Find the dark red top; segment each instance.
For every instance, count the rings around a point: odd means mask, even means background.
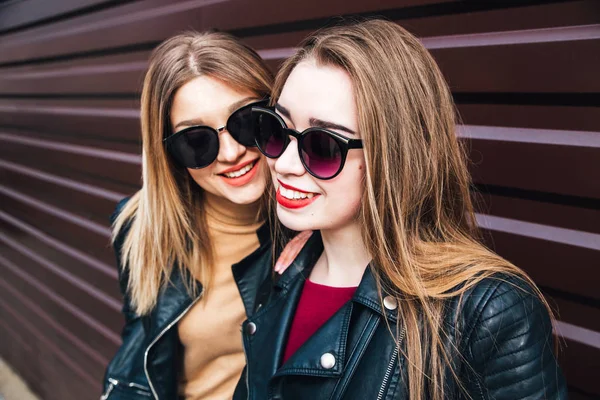
[[[333,287],[319,284],[306,280],[303,289],[293,320],[286,347],[283,362],[285,363],[302,345],[309,338],[330,318],[347,302],[351,299],[357,287]]]

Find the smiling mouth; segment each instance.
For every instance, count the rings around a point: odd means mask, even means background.
[[[229,172],[225,173],[219,175],[232,179],[233,178],[237,178],[245,175],[250,171],[251,171],[254,166],[257,162],[259,160],[254,160],[254,161],[248,164],[236,171]]]
[[[276,197],[278,204],[288,209],[300,209],[309,205],[313,203],[320,195],[319,193],[315,193],[307,192],[302,191],[280,182],[280,184],[277,190]]]
[[[313,198],[315,195],[314,193],[310,193],[293,190],[285,188],[282,185],[279,189],[280,194],[285,198],[290,200],[294,200],[309,199]]]

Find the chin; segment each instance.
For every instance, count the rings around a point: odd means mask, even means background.
[[[265,188],[263,184],[261,188],[258,184],[256,187],[248,187],[241,190],[237,193],[230,193],[226,198],[233,203],[242,205],[251,204],[257,202],[263,195]]]
[[[277,205],[277,215],[280,222],[287,228],[298,232],[308,230],[319,230],[320,228],[315,223],[305,216],[298,214],[293,214],[289,211],[285,209],[280,205]]]

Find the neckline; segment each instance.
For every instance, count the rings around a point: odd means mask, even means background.
[[[359,287],[357,286],[343,287],[331,286],[318,283],[314,282],[307,278],[305,284],[314,288],[322,290],[333,290],[346,291],[355,290]]]
[[[234,203],[224,198],[205,191],[204,202],[204,208],[209,222],[227,226],[251,226],[263,224],[263,220],[259,217],[260,204],[260,199],[254,203],[246,204],[240,204]]]

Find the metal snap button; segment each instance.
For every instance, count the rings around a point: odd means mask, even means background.
[[[386,309],[390,310],[394,310],[397,308],[398,304],[397,299],[392,296],[387,296],[383,299],[383,303]]]
[[[249,335],[254,335],[257,329],[256,323],[250,322],[246,325],[246,333]]]
[[[320,360],[321,366],[325,369],[330,369],[334,367],[336,363],[336,360],[333,354],[329,353],[326,353],[321,356]]]

